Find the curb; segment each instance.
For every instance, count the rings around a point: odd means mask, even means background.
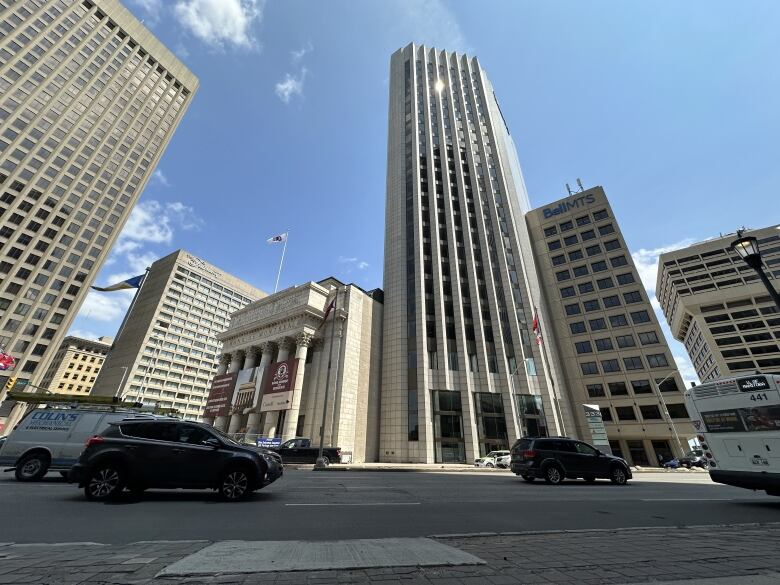
[[[463,467],[453,468],[441,466],[415,467],[364,467],[340,464],[332,464],[325,468],[314,468],[314,464],[285,464],[284,469],[321,471],[328,472],[400,472],[423,473],[437,472],[442,473],[472,473],[501,474],[506,475],[512,472],[508,469],[469,467]],[[707,470],[689,470],[685,469],[675,470],[666,470],[659,468],[632,468],[632,473],[639,474],[649,473],[671,475],[678,474],[689,475],[704,474]]]

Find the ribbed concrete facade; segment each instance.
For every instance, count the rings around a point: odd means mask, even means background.
[[[757,370],[770,373],[780,373],[780,310],[775,305],[758,276],[731,248],[731,243],[738,236],[732,235],[703,242],[659,256],[657,295],[673,335],[684,344],[699,377],[702,382],[720,377],[751,373]],[[745,230],[744,234],[758,238],[766,273],[776,290],[780,290],[780,224],[764,228]]]
[[[569,409],[548,375],[547,360],[534,340],[531,327],[540,292],[528,283],[536,280],[523,213],[530,209],[514,148],[491,86],[476,58],[410,44],[391,56],[384,281],[385,297],[380,460],[403,462],[464,462],[493,449],[508,448],[518,436],[543,433],[562,434],[568,427]]]
[[[92,393],[96,395],[120,395],[126,400],[154,403],[161,407],[174,409],[185,419],[200,419],[210,383],[218,364],[222,346],[216,336],[227,328],[232,313],[254,301],[267,296],[264,292],[183,250],[179,250],[153,263],[97,380]]]
[[[39,384],[95,277],[191,101],[199,82],[159,41],[116,0],[34,0],[14,2],[0,1],[0,164],[0,344],[18,360],[14,373],[18,386]],[[0,389],[7,378],[0,376]]]
[[[611,206],[602,188],[595,187],[536,209],[526,215],[538,268],[552,319],[541,323],[546,346],[555,346],[565,382],[576,408],[577,435],[587,442],[591,440],[582,404],[594,404],[600,407],[612,451],[635,465],[655,465],[681,453],[659,395],[663,397],[681,440],[682,449],[687,450],[687,439],[695,434],[683,402],[684,385]]]
[[[63,341],[40,385],[51,393],[62,394],[86,395],[90,393],[113,341],[111,337],[102,337],[97,340],[91,340],[68,336]]]

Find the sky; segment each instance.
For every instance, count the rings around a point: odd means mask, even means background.
[[[780,222],[779,198],[780,72],[780,3],[775,0],[662,2],[613,0],[482,1],[410,0],[360,1],[254,0],[122,0],[197,76],[201,86],[95,283],[103,286],[140,273],[156,259],[182,248],[266,291],[273,292],[282,246],[266,244],[268,237],[290,230],[280,288],[330,276],[368,288],[382,287],[389,56],[410,41],[477,56],[491,81],[517,148],[533,208],[566,196],[565,184],[603,185],[652,299],[658,254],[744,226],[757,228]],[[70,333],[91,338],[116,333],[132,294],[90,292]],[[697,380],[683,347],[672,339],[661,313],[657,312],[685,380]]]

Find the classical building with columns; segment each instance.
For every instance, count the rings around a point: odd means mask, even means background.
[[[203,419],[229,434],[244,433],[269,438],[309,437],[318,446],[325,408],[325,445],[336,447],[350,453],[354,462],[376,461],[378,457],[383,295],[381,289],[366,291],[353,284],[346,285],[333,277],[317,282],[310,282],[289,288],[250,304],[232,315],[229,328],[216,337],[223,343],[223,352]]]

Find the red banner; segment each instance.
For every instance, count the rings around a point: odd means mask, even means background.
[[[260,409],[262,411],[285,410],[291,408],[294,387],[297,369],[297,359],[293,358],[282,362],[278,362],[270,365],[267,377]]]
[[[214,377],[208,398],[204,410],[203,416],[210,418],[228,415],[236,384],[237,377],[237,373],[218,375]]]

